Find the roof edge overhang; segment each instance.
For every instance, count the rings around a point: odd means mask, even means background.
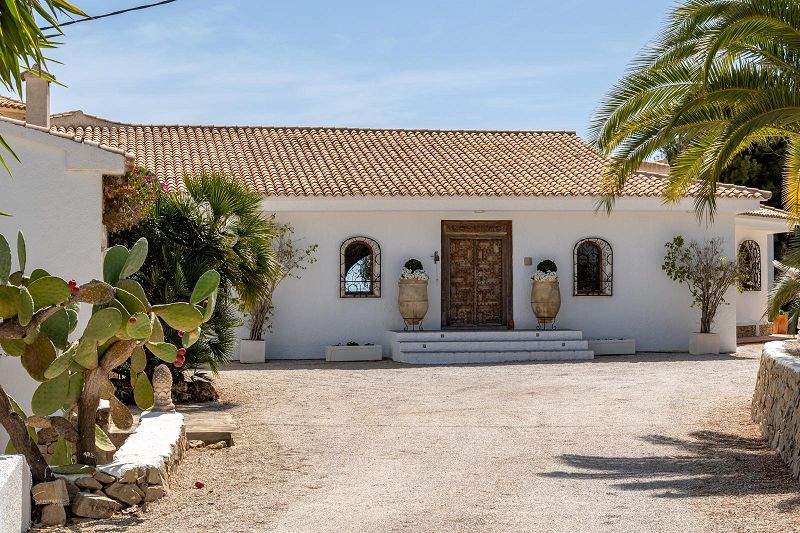
[[[605,217],[604,209],[598,209],[600,196],[369,196],[268,196],[263,199],[264,210],[279,212],[362,211],[472,211],[477,213],[491,211],[553,211],[594,212]],[[674,204],[664,204],[662,197],[619,197],[615,203],[613,211],[694,212],[694,198],[687,197]],[[717,214],[734,216],[739,213],[759,208],[759,199],[727,198],[717,198]]]

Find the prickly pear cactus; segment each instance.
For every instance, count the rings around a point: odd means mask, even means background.
[[[212,316],[220,280],[218,272],[209,271],[198,280],[189,302],[173,302],[152,306],[140,284],[128,278],[141,268],[147,256],[148,241],[142,237],[131,249],[116,245],[106,252],[103,268],[103,281],[93,280],[81,285],[74,280],[66,281],[41,269],[36,269],[26,276],[26,244],[21,232],[17,240],[17,270],[12,272],[13,258],[8,241],[0,234],[0,347],[7,356],[19,357],[23,366],[34,379],[41,382],[32,398],[32,416],[27,416],[14,401],[14,410],[26,421],[31,439],[40,440],[36,431],[48,430],[50,436],[57,434],[56,452],[49,456],[50,463],[64,466],[72,463],[72,445],[81,443],[80,405],[85,403],[89,379],[100,385],[91,387],[98,397],[90,405],[101,399],[109,400],[111,417],[117,426],[126,429],[132,425],[131,413],[114,395],[114,387],[108,379],[112,369],[129,360],[135,401],[142,410],[153,406],[153,387],[145,373],[146,350],[165,362],[181,367],[186,349],[197,341],[202,324]],[[94,424],[94,440],[96,448],[107,451],[114,446],[103,430]],[[164,341],[163,322],[181,332],[182,348]],[[78,336],[76,331],[81,303],[92,305],[91,315],[82,333]]]

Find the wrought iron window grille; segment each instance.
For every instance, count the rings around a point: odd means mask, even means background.
[[[340,247],[340,298],[379,298],[381,294],[381,250],[379,245],[375,240],[362,236],[357,236],[345,240]]]
[[[613,252],[609,243],[601,238],[592,237],[583,239],[576,243],[573,252],[573,296],[613,296]]]
[[[742,290],[747,291],[761,291],[761,253],[759,244],[752,240],[745,240],[739,245],[738,256],[738,267],[741,278],[740,285]]]

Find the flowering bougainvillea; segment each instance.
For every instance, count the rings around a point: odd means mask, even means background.
[[[153,175],[142,168],[138,168],[121,176],[104,176],[103,189],[104,200],[103,215],[103,222],[109,232],[114,233],[131,229],[146,217],[159,195],[169,193],[168,187]]]

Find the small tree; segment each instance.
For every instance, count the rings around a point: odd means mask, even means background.
[[[12,256],[7,240],[0,234],[0,344],[6,354],[20,358],[22,365],[33,379],[40,383],[31,400],[33,415],[28,417],[0,385],[0,422],[11,437],[9,452],[17,451],[25,455],[36,482],[51,478],[51,470],[36,444],[36,429],[53,428],[59,436],[50,465],[60,466],[63,473],[81,471],[72,465],[72,445],[77,446],[77,461],[83,465],[96,465],[95,448],[112,452],[114,447],[107,435],[95,422],[100,399],[109,400],[111,418],[119,428],[129,428],[134,421],[127,407],[115,398],[113,386],[109,380],[112,370],[129,361],[135,401],[140,408],[147,409],[153,405],[153,387],[143,370],[146,362],[145,349],[167,363],[182,364],[185,352],[200,336],[200,326],[213,314],[220,275],[211,269],[198,280],[188,301],[151,306],[140,284],[128,278],[138,271],[147,257],[148,242],[141,238],[131,249],[116,245],[106,252],[103,268],[104,281],[94,280],[80,285],[74,280],[67,282],[38,268],[26,275],[26,248],[21,232],[17,241],[18,271],[11,273]],[[93,305],[93,312],[81,336],[72,342],[69,337],[76,327],[81,303]],[[181,331],[181,349],[165,341],[162,322]]]
[[[294,232],[291,224],[276,224],[277,234],[272,243],[278,265],[278,274],[270,280],[266,296],[255,303],[250,310],[250,340],[262,340],[264,329],[271,329],[271,318],[274,311],[273,294],[279,284],[288,277],[299,278],[298,270],[305,270],[307,266],[317,261],[314,255],[319,245],[314,244],[306,248],[298,248],[296,241],[291,238]]]
[[[714,238],[702,245],[693,240],[687,246],[682,236],[676,236],[672,242],[666,244],[667,251],[662,268],[669,278],[680,283],[686,283],[693,298],[692,307],[699,307],[701,312],[700,333],[709,333],[719,306],[728,304],[724,296],[728,289],[735,284],[739,287],[740,274],[736,264],[722,254],[722,238]]]

